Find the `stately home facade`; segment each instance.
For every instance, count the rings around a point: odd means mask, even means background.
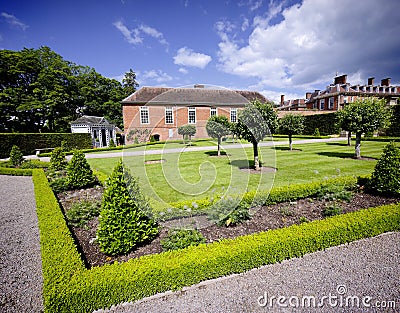
[[[334,78],[333,84],[327,86],[325,90],[316,90],[313,92],[307,92],[305,99],[285,100],[283,94],[281,97],[281,101],[279,107],[280,110],[306,110],[329,111],[339,111],[346,103],[350,103],[360,98],[371,97],[375,97],[385,99],[388,105],[396,105],[400,98],[400,86],[395,86],[391,85],[391,79],[389,78],[382,79],[380,85],[376,85],[374,82],[375,78],[373,77],[369,78],[366,85],[352,84],[347,81],[347,75],[341,75]]]
[[[203,138],[208,137],[205,126],[208,119],[214,115],[220,115],[227,116],[231,122],[236,122],[238,111],[251,101],[257,99],[262,102],[267,102],[266,98],[258,92],[221,89],[213,89],[207,88],[203,85],[196,85],[192,88],[144,87],[132,94],[122,101],[123,109],[124,130],[127,144],[135,141],[147,141],[150,137],[162,141],[182,138],[178,133],[178,127],[187,124],[193,124],[196,128],[196,133],[195,138]]]

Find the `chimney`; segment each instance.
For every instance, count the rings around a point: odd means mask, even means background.
[[[204,85],[202,84],[196,84],[195,83],[194,88],[204,88]]]
[[[370,86],[374,85],[374,81],[375,77],[371,77],[369,78],[368,79],[368,85]]]
[[[343,75],[335,77],[335,79],[334,83],[335,85],[340,84],[346,84],[347,82],[347,74]]]
[[[390,82],[391,78],[384,78],[386,79],[382,79],[381,82],[381,86],[390,86]]]
[[[306,92],[306,98],[308,101],[311,97],[312,93],[310,92]]]
[[[282,107],[284,105],[284,101],[285,95],[281,95],[281,100],[280,103]]]

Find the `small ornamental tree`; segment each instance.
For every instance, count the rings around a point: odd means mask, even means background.
[[[106,183],[106,188],[103,195],[102,205],[97,232],[97,241],[102,252],[108,255],[115,255],[126,254],[139,245],[144,242],[152,239],[158,234],[158,228],[156,222],[149,218],[141,209],[142,204],[141,201],[137,201],[137,196],[130,192],[137,187],[132,187],[132,183],[131,176],[128,170],[124,168],[124,163],[120,160],[109,177]],[[135,191],[140,193],[139,188]]]
[[[15,145],[13,145],[11,151],[10,150],[9,162],[15,167],[16,167],[20,166],[23,162],[24,160],[23,155],[19,147]]]
[[[75,150],[71,159],[67,167],[67,183],[69,187],[73,189],[82,188],[93,185],[95,182],[95,177],[91,168],[85,157],[84,153],[79,150]]]
[[[296,114],[289,113],[284,116],[280,119],[279,120],[279,133],[283,134],[288,135],[289,139],[289,148],[291,152],[292,150],[292,136],[296,134],[301,134],[304,128],[304,117],[300,115]]]
[[[368,184],[368,188],[384,194],[400,196],[400,149],[393,141],[384,147],[383,153],[376,165],[374,171],[370,180]]]
[[[196,128],[194,125],[186,124],[187,125],[183,125],[179,127],[178,128],[178,134],[183,136],[183,140],[185,144],[185,138],[189,137],[189,141],[191,144],[191,136],[194,136],[196,132]]]
[[[377,130],[386,126],[389,122],[390,112],[386,107],[384,99],[370,98],[364,98],[346,105],[342,110],[338,112],[338,124],[343,129],[356,134],[355,157],[357,158],[361,158],[361,138],[363,134]]]
[[[50,161],[49,170],[56,171],[61,171],[66,169],[68,163],[67,162],[65,158],[65,153],[62,147],[58,147],[54,149],[51,154]]]
[[[262,103],[258,100],[254,100],[245,106],[243,110],[238,113],[238,123],[234,126],[234,131],[239,137],[248,141],[253,144],[254,162],[255,170],[260,170],[258,155],[258,143],[275,130],[277,126],[277,115],[274,110],[272,103]]]
[[[221,141],[222,137],[229,135],[231,132],[229,119],[225,116],[218,116],[214,115],[208,119],[206,126],[206,128],[208,136],[213,137],[211,138],[216,138],[218,143],[218,154],[216,155],[220,156],[220,151]]]

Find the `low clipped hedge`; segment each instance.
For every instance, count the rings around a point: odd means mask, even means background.
[[[206,280],[242,272],[268,264],[274,263],[352,241],[370,237],[386,232],[400,230],[400,204],[376,207],[333,217],[323,220],[226,240],[209,244],[132,259],[124,263],[117,263],[86,269],[67,226],[57,201],[49,186],[43,171],[34,169],[33,176],[39,222],[44,282],[43,296],[44,295],[45,312],[88,312],[122,302],[138,300],[165,291],[174,290]],[[282,186],[281,191],[277,190],[275,199],[278,200],[278,193],[286,191]]]
[[[4,175],[21,176],[32,176],[33,170],[31,169],[26,169],[12,168],[0,167],[0,175]]]

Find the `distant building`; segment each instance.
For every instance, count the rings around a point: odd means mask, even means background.
[[[109,123],[104,117],[88,116],[85,115],[81,117],[70,123],[71,125],[71,133],[90,133],[92,138],[92,142],[94,147],[108,147],[112,138],[115,145],[117,143],[116,138],[116,129],[115,125]]]
[[[193,88],[144,87],[132,94],[122,101],[125,136],[127,143],[132,142],[134,137],[141,137],[141,141],[147,141],[151,136],[156,140],[180,139],[181,137],[177,131],[178,127],[187,124],[192,124],[196,126],[196,138],[204,138],[208,137],[205,126],[208,119],[214,115],[226,115],[231,122],[236,122],[238,111],[251,101],[257,99],[264,103],[268,100],[258,92],[220,89],[213,89],[205,88],[204,85],[195,85]]]
[[[305,99],[289,100],[285,102],[283,94],[281,97],[281,102],[277,109],[284,110],[303,110],[336,111],[342,109],[345,104],[353,102],[357,99],[368,97],[376,97],[381,99],[385,99],[388,105],[393,105],[398,103],[400,96],[400,86],[392,86],[390,83],[390,78],[381,79],[381,85],[374,85],[374,77],[368,78],[367,85],[354,85],[347,82],[347,75],[342,75],[334,77],[334,83],[326,87],[326,90],[316,90],[313,92],[307,92]]]

